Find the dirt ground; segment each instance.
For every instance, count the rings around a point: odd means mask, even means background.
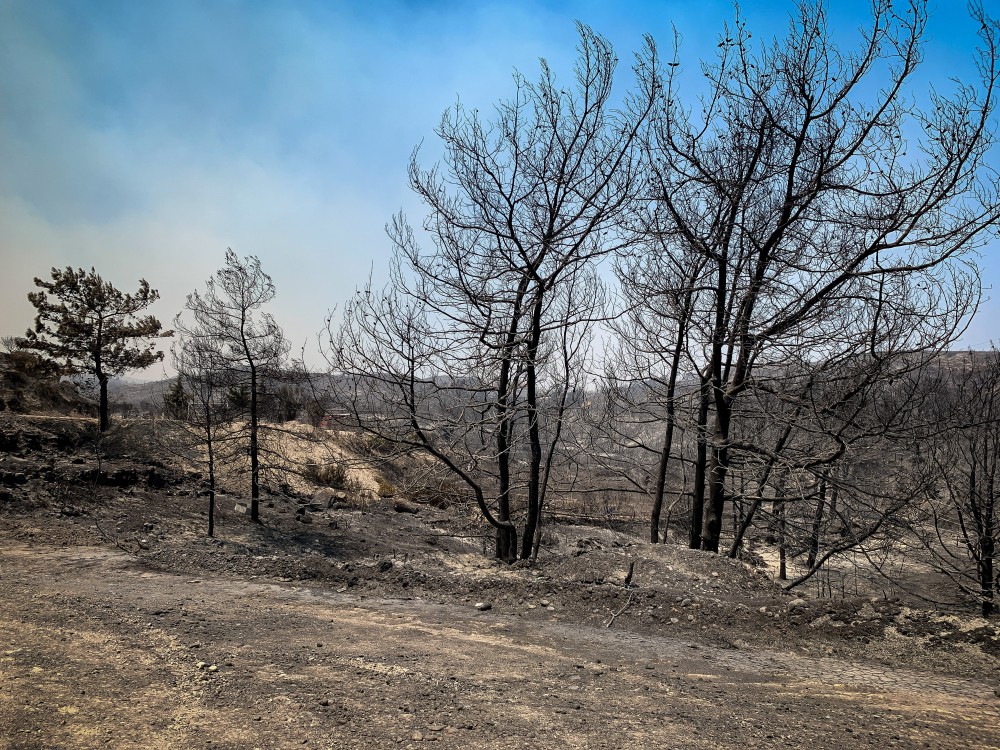
[[[886,599],[809,600],[784,592],[764,575],[740,563],[589,526],[550,526],[544,551],[535,565],[501,566],[482,555],[482,530],[464,509],[421,506],[418,513],[395,513],[391,502],[317,507],[309,496],[267,495],[260,525],[251,524],[228,495],[220,499],[217,540],[206,539],[201,479],[146,455],[91,448],[70,429],[42,421],[0,420],[0,749],[69,748],[421,748],[626,748],[861,747],[1000,748],[1000,636],[994,624],[969,616],[920,610]],[[629,563],[635,563],[634,588],[622,586]]]

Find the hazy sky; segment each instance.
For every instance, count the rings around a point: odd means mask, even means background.
[[[710,57],[733,4],[713,1],[614,2],[389,0],[348,1],[128,0],[0,0],[0,334],[22,334],[33,316],[25,295],[51,266],[92,266],[123,290],[132,290],[142,276],[162,293],[152,312],[168,325],[190,291],[201,286],[222,263],[226,247],[259,257],[279,291],[271,310],[296,345],[313,344],[325,314],[372,277],[382,280],[390,251],[382,226],[401,207],[418,224],[423,213],[406,186],[406,165],[412,149],[423,139],[430,154],[440,114],[457,99],[484,110],[511,92],[511,72],[515,67],[534,79],[539,56],[547,58],[559,76],[569,79],[576,38],[574,18],[589,24],[612,41],[622,61],[622,84],[628,84],[628,62],[647,32],[668,52],[674,25],[683,37],[681,63],[696,72],[698,59]],[[971,78],[975,28],[958,2],[934,7],[923,79],[947,92],[951,76]],[[791,0],[746,1],[744,12],[757,39],[784,32]],[[835,0],[834,27],[848,44],[867,15],[867,2]],[[977,347],[999,337],[1000,304],[989,302],[961,343]],[[1000,283],[1000,244],[986,250],[982,265],[987,286]]]

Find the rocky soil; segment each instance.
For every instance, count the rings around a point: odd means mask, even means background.
[[[1000,747],[1000,634],[995,624],[975,617],[914,609],[884,598],[810,599],[785,592],[764,574],[744,564],[593,527],[549,526],[538,562],[505,567],[483,555],[487,532],[468,509],[382,501],[355,503],[341,493],[270,493],[262,500],[262,524],[250,524],[238,496],[220,495],[216,539],[205,537],[207,501],[203,480],[137,440],[94,442],[91,423],[74,418],[0,417],[0,722],[0,748],[364,748],[437,746],[459,748]],[[632,564],[632,586],[622,585]]]

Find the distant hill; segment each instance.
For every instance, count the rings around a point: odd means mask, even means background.
[[[109,381],[108,392],[111,405],[122,405],[127,404],[141,411],[158,411],[162,408],[164,395],[174,382],[174,378],[169,378],[146,382],[138,382],[125,379],[114,378]]]

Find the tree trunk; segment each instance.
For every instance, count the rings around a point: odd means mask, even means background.
[[[708,450],[706,433],[709,407],[709,379],[704,379],[701,384],[696,431],[697,438],[696,461],[692,499],[692,507],[689,534],[689,549],[701,549],[705,501]]]
[[[509,412],[509,405],[511,382],[511,363],[508,355],[501,363],[497,408],[499,415],[499,423],[497,431],[497,460],[499,484],[497,502],[497,519],[503,522],[510,522],[510,436],[512,429],[512,419]],[[517,549],[517,535],[508,528],[498,527],[496,531],[495,557],[508,563],[516,561]]]
[[[726,498],[725,486],[728,469],[728,452],[729,422],[731,414],[731,404],[724,399],[716,399],[717,403],[715,440],[711,452],[708,474],[708,483],[709,495],[702,535],[702,550],[718,553]]]
[[[786,553],[786,504],[784,500],[778,501],[777,516],[779,554],[779,569],[778,576],[779,580],[787,580]]]
[[[723,387],[723,352],[726,326],[725,322],[728,312],[726,304],[728,289],[728,255],[724,252],[718,260],[715,301],[715,318],[712,329],[712,350],[707,375],[709,382],[709,394],[715,406],[715,427],[706,478],[709,496],[701,538],[701,550],[718,553],[725,500],[725,484],[728,465],[727,446],[731,403],[727,399]]]
[[[702,532],[701,549],[705,551],[718,553],[725,502],[725,492],[724,487],[727,470],[727,462],[723,454],[725,449],[714,445],[711,451],[708,472],[708,485],[709,495],[705,513],[705,519]]]
[[[994,592],[993,569],[994,545],[993,536],[983,538],[981,546],[980,578],[982,602],[981,612],[983,617],[988,617],[994,612]]]
[[[509,416],[503,416],[497,432],[497,458],[499,478],[499,489],[497,501],[497,519],[504,522],[510,522],[510,454],[509,435],[511,428],[511,422]],[[516,561],[516,548],[517,542],[516,535],[512,536],[509,529],[497,527],[496,537],[495,558],[509,562]],[[500,403],[497,408],[503,411],[507,409],[506,404]],[[509,366],[506,362],[502,366],[502,371]],[[507,394],[503,393],[501,398],[506,400]]]
[[[678,332],[671,358],[671,363],[667,389],[666,412],[667,423],[665,428],[663,446],[657,472],[657,481],[650,521],[650,541],[656,544],[659,540],[659,529],[665,489],[665,483],[672,444],[675,422],[675,400],[676,383],[688,316],[686,311],[690,306],[692,293],[689,291],[687,295],[685,313],[678,322]]]
[[[821,530],[824,515],[827,487],[825,474],[820,481],[819,495],[816,510],[814,514],[810,537],[810,545],[807,560],[807,568],[812,569],[816,562],[818,555]]]
[[[211,406],[206,406],[206,434],[208,461],[209,489],[208,530],[208,537],[214,537],[216,493],[213,430],[211,414]]]
[[[505,527],[497,527],[496,534],[495,558],[511,564],[517,560],[517,556],[518,536],[516,531],[511,528]],[[509,519],[504,519],[498,512],[498,520],[507,520],[509,523]]]
[[[98,375],[99,385],[99,432],[104,432],[108,430],[110,426],[108,394],[108,377],[102,373]]]
[[[251,471],[251,521],[259,523],[259,468],[258,445],[258,385],[256,368],[251,361],[250,366],[251,379],[250,402],[250,449]]]
[[[980,549],[980,581],[982,601],[982,617],[988,617],[994,612],[994,578],[993,571],[994,567],[995,545],[995,477],[989,475],[983,493],[983,508],[982,513]]]
[[[654,544],[660,542],[659,529],[665,489],[665,482],[672,441],[674,425],[670,406],[668,406],[667,424],[665,430],[663,445],[660,456],[657,472],[657,480],[650,520],[650,542]]]
[[[759,490],[757,498],[755,497],[749,508],[736,527],[733,540],[728,553],[728,557],[734,559],[738,556],[746,534],[755,517],[756,513],[759,509],[762,502],[762,498]]]
[[[541,319],[543,308],[542,292],[539,291],[533,304],[529,344],[526,354],[526,402],[529,424],[530,463],[528,493],[528,503],[525,527],[522,538],[521,553],[522,560],[530,558],[535,539],[535,532],[540,512],[542,450],[537,395],[537,379],[536,362],[541,336]]]
[[[509,416],[501,419],[497,434],[499,485],[499,491],[497,501],[497,519],[504,522],[510,522],[510,447],[508,442],[510,426]],[[516,561],[516,550],[517,542],[516,535],[512,535],[508,528],[498,527],[496,533],[495,558],[510,562]],[[498,405],[498,408],[505,409],[506,405]],[[507,398],[505,393],[501,398]]]
[[[513,418],[511,409],[519,376],[513,362],[523,301],[528,288],[529,279],[524,275],[519,284],[509,324],[505,333],[497,390],[498,427],[497,432],[497,464],[499,485],[497,503],[497,516],[500,521],[510,523],[510,475],[511,437],[513,433]],[[518,534],[509,528],[497,527],[495,557],[509,563],[517,560]]]

